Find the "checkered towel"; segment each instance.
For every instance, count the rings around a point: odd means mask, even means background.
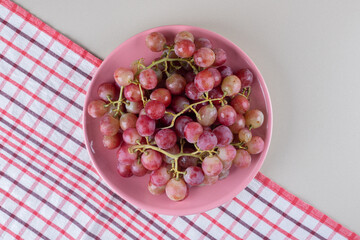
[[[248,186],[230,202],[220,207],[200,214],[178,217],[153,214],[136,208],[112,192],[97,174],[90,161],[85,148],[81,121],[83,112],[82,108],[87,89],[94,73],[100,65],[101,61],[12,2],[6,0],[0,2],[0,195],[0,239],[183,239],[360,239],[357,235],[291,194],[260,173],[256,177]]]

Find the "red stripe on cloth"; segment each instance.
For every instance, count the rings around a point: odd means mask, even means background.
[[[57,31],[49,26],[45,24],[39,19],[21,7],[14,3],[9,0],[2,0],[0,3],[2,5],[9,9],[14,13],[20,16],[25,20],[36,26],[42,31],[46,33],[51,36],[59,42],[66,46],[74,52],[78,54],[83,58],[90,62],[94,65],[98,67],[99,67],[102,61],[101,60],[90,53],[83,48],[76,44],[68,38],[61,34]]]
[[[278,192],[280,196],[281,196],[290,202],[296,202],[295,206],[305,212],[311,206],[300,199],[294,195],[288,192],[283,188],[264,175],[263,175],[260,171],[256,176],[255,178],[267,187],[274,191],[274,192]],[[337,228],[336,232],[344,236],[349,238],[355,236],[356,236],[356,234],[335,221],[323,213],[318,210],[314,208],[313,207],[309,213],[309,215],[313,217],[335,231]]]

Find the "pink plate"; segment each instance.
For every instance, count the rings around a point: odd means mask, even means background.
[[[254,83],[252,87],[251,102],[251,109],[257,108],[263,111],[265,116],[265,120],[264,124],[260,129],[256,129],[253,134],[263,137],[265,144],[265,149],[261,154],[253,155],[251,165],[245,169],[238,169],[232,168],[228,177],[212,186],[198,187],[191,188],[188,197],[184,200],[180,202],[174,202],[168,199],[165,195],[157,196],[151,195],[147,189],[149,179],[149,175],[142,177],[123,178],[117,172],[116,150],[106,150],[102,145],[102,136],[99,130],[99,119],[92,119],[85,110],[83,121],[86,147],[94,165],[100,175],[112,190],[121,197],[132,204],[140,208],[154,213],[172,215],[185,215],[199,213],[212,209],[232,200],[237,194],[245,188],[258,172],[264,161],[269,147],[272,129],[272,109],[269,94],[264,80],[256,66],[251,60],[240,48],[230,41],[223,37],[213,32],[193,26],[175,25],[170,25],[150,29],[140,33],[130,38],[119,46],[106,58],[97,71],[91,83],[87,93],[84,109],[87,109],[89,102],[98,98],[97,93],[98,86],[105,82],[114,82],[113,78],[113,74],[116,68],[120,67],[129,67],[132,62],[140,58],[144,58],[147,65],[155,58],[159,56],[159,53],[154,53],[147,49],[145,42],[145,38],[150,32],[157,31],[163,33],[168,40],[173,39],[176,33],[186,30],[192,33],[196,37],[205,37],[211,40],[214,47],[219,47],[224,49],[227,53],[228,59],[226,64],[236,71],[242,68],[250,68],[254,74]]]

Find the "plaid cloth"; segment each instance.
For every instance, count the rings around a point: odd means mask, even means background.
[[[0,239],[180,239],[360,239],[357,235],[291,194],[260,173],[256,177],[249,186],[230,202],[220,207],[201,214],[177,217],[154,214],[138,209],[113,193],[105,184],[92,166],[83,142],[82,127],[82,107],[89,83],[101,61],[15,4],[7,0],[0,2],[0,177]]]

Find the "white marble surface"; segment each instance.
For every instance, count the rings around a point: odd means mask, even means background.
[[[265,78],[271,95],[274,113],[274,125],[272,142],[268,156],[261,171],[266,175],[288,190],[355,232],[360,233],[360,173],[360,1],[309,1],[271,1],[267,0],[251,1],[227,0],[223,1],[203,0],[197,1],[191,0],[171,1],[167,0],[145,1],[138,0],[128,1],[108,0],[104,1],[88,0],[15,0],[23,7],[100,58],[104,58],[118,45],[131,36],[146,29],[160,25],[177,24],[194,25],[214,31],[228,38],[242,48],[255,62]]]

